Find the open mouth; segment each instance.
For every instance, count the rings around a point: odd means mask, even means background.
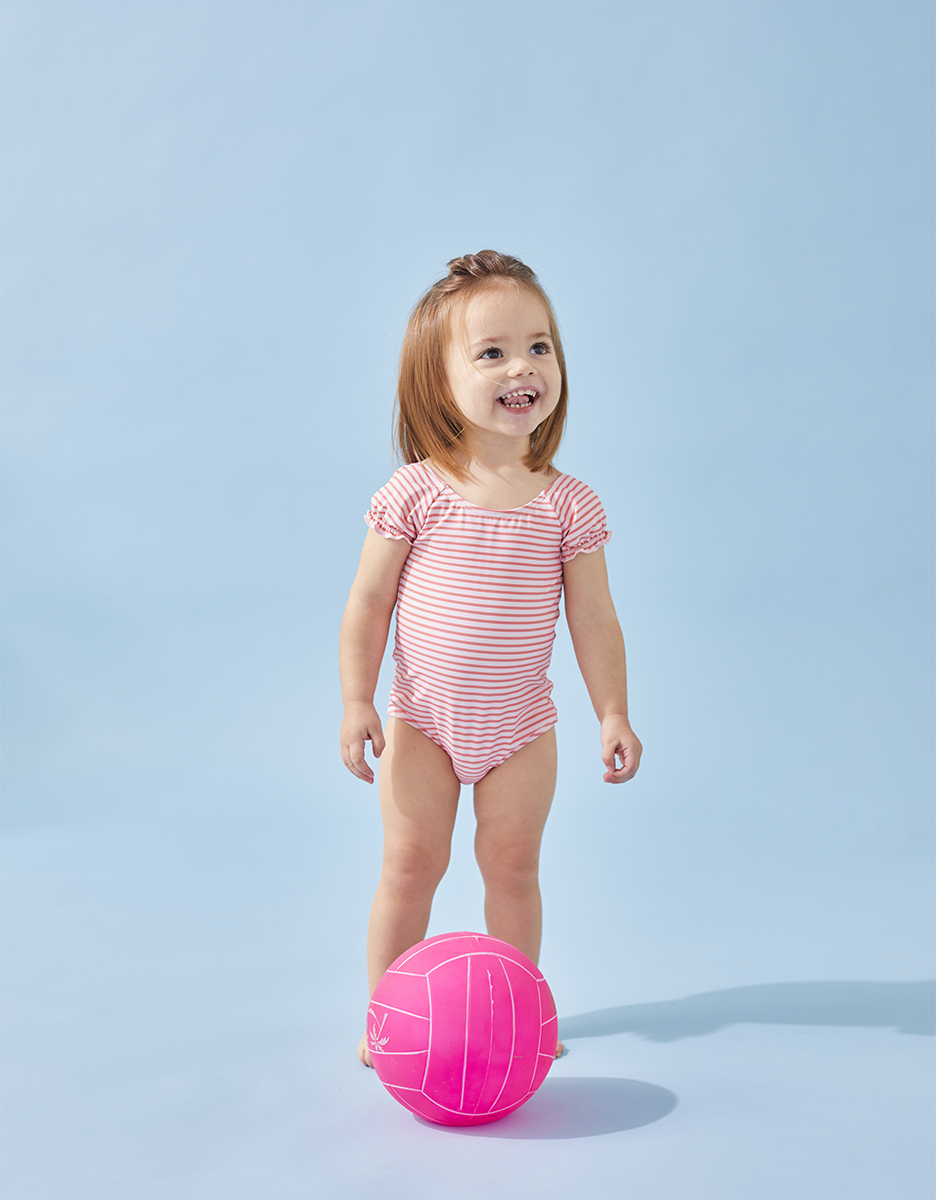
[[[520,388],[498,397],[498,403],[509,410],[514,411],[520,411],[529,410],[534,404],[539,394],[535,388]]]

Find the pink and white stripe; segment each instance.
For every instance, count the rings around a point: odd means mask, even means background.
[[[388,713],[416,727],[445,749],[462,784],[474,783],[517,750],[553,726],[557,718],[548,674],[562,587],[562,564],[579,553],[595,551],[610,540],[600,500],[586,484],[564,473],[530,502],[514,510],[487,510],[461,497],[423,463],[401,467],[375,496],[365,520],[383,536],[406,539],[412,546],[402,571],[396,608],[395,673]]]

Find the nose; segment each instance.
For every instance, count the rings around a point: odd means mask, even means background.
[[[510,363],[507,373],[510,378],[516,378],[526,374],[536,374],[536,369],[535,365],[522,357],[518,357]]]

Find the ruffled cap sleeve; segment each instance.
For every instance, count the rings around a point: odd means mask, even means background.
[[[411,546],[419,532],[432,491],[431,481],[418,466],[410,465],[397,470],[387,484],[372,497],[371,506],[364,518],[368,525],[384,537],[406,540]]]
[[[562,527],[562,538],[560,548],[560,557],[563,564],[579,554],[597,551],[611,540],[611,533],[607,528],[607,520],[604,508],[595,492],[579,480],[569,477],[568,486],[562,488],[552,501]]]

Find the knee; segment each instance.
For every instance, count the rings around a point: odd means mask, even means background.
[[[522,892],[538,885],[539,848],[521,844],[501,846],[486,845],[482,843],[476,846],[476,855],[479,867],[486,886],[493,886],[505,891]]]
[[[385,883],[396,891],[408,894],[419,894],[436,887],[447,869],[449,855],[447,851],[436,850],[414,843],[402,843],[389,847],[385,847],[382,877]]]

